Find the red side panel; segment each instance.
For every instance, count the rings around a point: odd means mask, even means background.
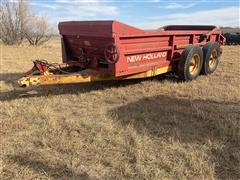
[[[112,37],[112,25],[113,21],[71,21],[69,22],[60,22],[58,26],[61,35],[74,35],[91,36],[99,36],[108,37]]]

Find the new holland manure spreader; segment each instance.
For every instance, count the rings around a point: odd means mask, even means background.
[[[165,26],[157,30],[147,31],[143,30],[115,21],[74,21],[72,22],[59,22],[59,30],[61,35],[62,51],[62,59],[63,63],[59,64],[55,63],[51,64],[44,60],[36,60],[32,69],[25,74],[22,78],[18,80],[19,85],[24,87],[34,85],[48,85],[55,84],[78,83],[109,80],[118,80],[142,78],[151,77],[172,71],[178,74],[179,79],[186,81],[196,79],[199,74],[211,74],[216,70],[222,52],[220,46],[224,43],[225,39],[218,28],[214,26],[201,26],[175,25]]]

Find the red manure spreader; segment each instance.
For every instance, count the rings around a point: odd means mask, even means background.
[[[50,85],[55,84],[78,83],[109,80],[119,80],[151,77],[170,72],[176,72],[180,80],[187,81],[196,79],[199,74],[210,74],[215,71],[219,62],[222,51],[220,47],[226,41],[221,32],[216,26],[204,25],[175,25],[165,26],[156,30],[143,30],[122,23],[117,21],[74,21],[70,22],[59,22],[59,30],[61,35],[62,51],[62,64],[53,63],[51,64],[44,60],[35,60],[33,68],[25,74],[22,78],[18,80],[19,85],[23,87],[34,85]]]

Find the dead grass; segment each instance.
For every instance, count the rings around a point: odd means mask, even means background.
[[[174,79],[164,78],[160,81],[146,80],[139,81],[109,82],[89,84],[67,85],[44,87],[24,90],[16,88],[13,83],[22,73],[32,66],[31,61],[37,58],[47,59],[52,62],[59,62],[61,58],[60,42],[55,40],[42,47],[34,48],[26,46],[18,47],[9,47],[1,45],[1,94],[0,99],[1,108],[0,112],[1,120],[1,179],[103,179],[240,179],[240,123],[239,119],[240,103],[239,81],[240,73],[239,68],[240,46],[225,46],[221,64],[212,76],[201,76],[195,81],[188,83],[177,83]]]

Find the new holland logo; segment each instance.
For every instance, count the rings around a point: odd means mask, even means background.
[[[167,56],[167,52],[165,51],[166,52],[161,52],[151,53],[138,55],[128,56],[127,59],[127,63],[138,62],[140,61],[151,60],[162,58]]]

